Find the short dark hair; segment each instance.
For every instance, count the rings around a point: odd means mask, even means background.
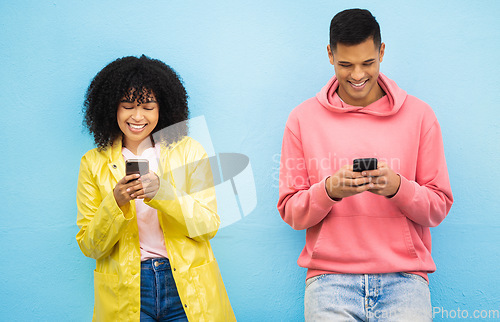
[[[95,144],[100,148],[104,148],[109,145],[122,134],[117,122],[117,110],[120,100],[125,97],[134,101],[143,102],[147,94],[153,92],[159,105],[159,116],[158,123],[153,132],[187,120],[189,114],[187,101],[188,96],[180,78],[172,68],[160,60],[150,58],[143,55],[139,58],[130,56],[117,59],[105,66],[92,80],[86,92],[83,111],[84,115],[84,125],[94,137]],[[161,137],[162,141],[167,138],[170,143],[177,141],[187,134],[187,126],[180,126],[172,138],[172,131],[169,131],[170,138]]]
[[[332,50],[335,50],[338,43],[349,45],[357,45],[372,37],[375,44],[380,49],[381,41],[380,26],[371,12],[365,9],[349,9],[340,12],[335,15],[331,21],[330,28],[330,45]]]

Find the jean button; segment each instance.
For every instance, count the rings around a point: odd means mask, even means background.
[[[158,262],[154,262],[154,266],[157,267],[161,264]]]

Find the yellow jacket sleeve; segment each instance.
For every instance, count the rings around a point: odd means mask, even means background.
[[[84,255],[91,258],[98,259],[109,254],[121,236],[129,222],[135,217],[133,213],[128,205],[122,209],[117,204],[113,194],[113,188],[110,184],[106,187],[104,184],[97,185],[98,176],[91,171],[91,161],[86,154],[81,160],[77,189],[77,224],[80,229],[76,237],[79,246]]]

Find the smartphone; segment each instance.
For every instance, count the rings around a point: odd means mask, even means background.
[[[378,165],[378,162],[376,158],[362,158],[358,159],[354,159],[353,162],[353,171],[358,172],[360,172],[368,170],[373,170],[377,169]]]
[[[136,174],[140,174],[142,176],[148,173],[149,173],[149,161],[146,159],[128,159],[126,162],[126,175]]]

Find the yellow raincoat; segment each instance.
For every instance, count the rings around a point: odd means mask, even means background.
[[[209,240],[214,237],[219,226],[220,219],[216,211],[216,202],[212,174],[206,152],[198,142],[189,137],[185,138],[167,148],[162,146],[158,172],[160,179],[160,189],[153,199],[145,199],[145,203],[158,210],[159,221],[163,231],[172,271],[184,309],[189,321],[236,321]],[[80,229],[76,237],[78,243],[84,255],[96,259],[96,268],[94,272],[94,321],[140,321],[140,251],[137,220],[134,201],[121,208],[116,203],[113,192],[116,183],[125,176],[121,138],[111,146],[101,150],[94,149],[87,152],[81,160],[77,192],[77,204],[78,208],[77,223]]]

